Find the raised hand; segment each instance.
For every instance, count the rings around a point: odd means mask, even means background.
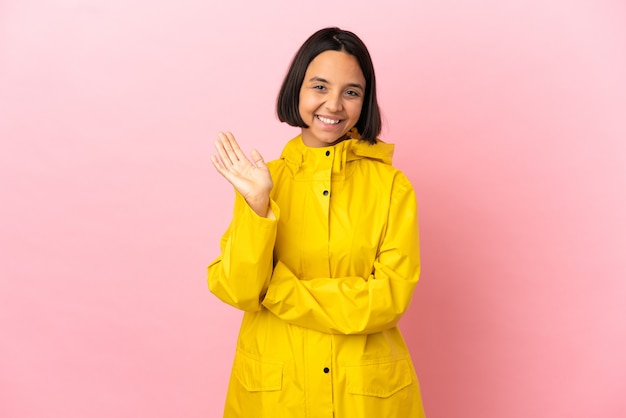
[[[238,145],[232,133],[228,132],[224,133],[220,132],[218,138],[215,142],[215,146],[219,156],[212,155],[211,160],[217,171],[232,184],[237,191],[242,195],[253,210],[260,216],[267,216],[269,205],[269,194],[273,186],[273,184],[270,173],[262,157],[258,151],[254,150],[250,153],[250,159],[247,158]]]

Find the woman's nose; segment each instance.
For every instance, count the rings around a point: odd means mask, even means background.
[[[339,94],[332,94],[328,96],[327,95],[327,100],[325,104],[328,110],[332,112],[337,112],[342,110],[343,109],[343,105],[341,97]]]

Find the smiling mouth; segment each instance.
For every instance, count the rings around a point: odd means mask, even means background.
[[[334,125],[339,123],[343,120],[339,119],[331,119],[318,115],[315,116],[322,122],[326,124]]]

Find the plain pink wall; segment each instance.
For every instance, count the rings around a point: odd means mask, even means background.
[[[441,0],[436,2],[389,0],[372,7],[354,0],[308,3],[274,0],[263,2],[156,1],[6,0],[0,4],[0,411],[2,418],[59,417],[220,417],[241,312],[222,304],[207,291],[204,268],[218,252],[218,241],[231,215],[232,190],[212,169],[209,159],[216,131],[233,130],[246,148],[257,147],[267,159],[276,158],[285,141],[298,132],[277,122],[273,106],[277,90],[293,52],[311,32],[334,24],[357,32],[370,47],[379,77],[380,98],[387,122],[382,138],[397,144],[396,164],[412,178],[420,203],[423,273],[411,310],[401,323],[418,369],[428,418],[626,417],[626,303],[626,8],[622,1]]]

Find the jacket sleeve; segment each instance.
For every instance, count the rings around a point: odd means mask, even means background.
[[[337,334],[366,334],[378,332],[396,326],[403,313],[408,309],[414,288],[419,278],[420,268],[417,216],[417,206],[413,189],[405,175],[401,175],[394,182],[386,230],[370,275],[361,277],[317,278],[306,280],[300,280],[280,261],[276,264],[263,305],[278,317],[290,323],[322,332]]]
[[[272,274],[273,264],[273,252],[277,228],[277,220],[279,216],[279,209],[275,202],[270,201],[270,216],[266,218],[260,217],[250,208],[245,200],[240,194],[236,193],[233,218],[227,230],[220,241],[221,255],[208,266],[208,285],[211,292],[224,302],[245,311],[254,311],[262,309],[260,301],[266,290]]]

